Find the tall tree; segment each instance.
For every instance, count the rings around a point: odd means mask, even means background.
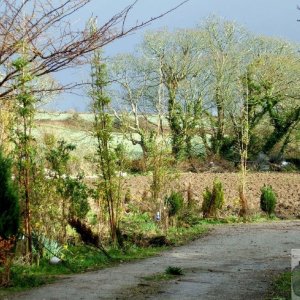
[[[153,70],[153,62],[147,60],[142,56],[127,54],[113,57],[109,72],[111,79],[115,84],[115,88],[116,92],[114,96],[116,104],[115,116],[119,121],[125,135],[134,145],[139,145],[142,150],[145,160],[149,153],[149,147],[154,138],[161,133],[162,129],[160,122],[157,123],[151,119],[151,115],[155,112],[158,116],[158,120],[162,120],[163,111],[158,107],[158,103],[161,99],[159,93],[160,85],[157,80],[157,75]]]
[[[248,102],[242,97],[239,99],[244,99],[244,107],[246,105],[249,112],[249,150],[251,155],[256,156],[260,151],[270,155],[276,145],[281,144],[281,149],[278,153],[274,153],[277,157],[281,155],[288,144],[290,135],[294,129],[298,126],[300,119],[299,91],[300,87],[299,82],[299,56],[295,48],[291,45],[285,42],[279,40],[262,38],[253,39],[252,58],[246,68],[247,80],[243,80],[244,89],[248,89]],[[262,124],[268,124],[267,129],[263,130]]]
[[[209,109],[207,113],[212,131],[211,143],[211,147],[210,151],[218,156],[222,155],[223,148],[227,148],[226,141],[226,126],[228,115],[227,107],[229,107],[231,102],[236,98],[235,89],[239,76],[240,72],[243,68],[243,66],[247,48],[245,46],[250,35],[241,27],[232,22],[226,21],[216,17],[210,17],[197,28],[203,32],[203,37],[205,42],[203,59],[207,60],[207,69],[209,73],[208,95],[207,100]]]
[[[12,129],[12,139],[15,144],[15,161],[17,172],[17,178],[19,186],[22,213],[24,225],[23,230],[27,241],[26,246],[25,253],[31,263],[32,257],[32,240],[31,217],[32,188],[34,181],[34,167],[35,145],[32,131],[35,112],[35,106],[36,100],[31,91],[31,83],[33,79],[30,73],[30,65],[26,53],[26,42],[23,40],[23,52],[13,63],[14,67],[20,75],[16,78],[15,89],[16,94],[13,111],[14,111],[14,120],[16,125]]]
[[[105,202],[109,219],[110,233],[112,242],[115,244],[117,241],[117,235],[120,207],[120,170],[117,169],[118,163],[116,150],[112,144],[112,117],[110,113],[110,104],[111,100],[106,92],[106,88],[108,84],[108,78],[105,64],[103,63],[101,53],[97,50],[93,56],[91,65],[92,67],[92,79],[90,95],[92,102],[92,111],[94,116],[93,133],[97,141],[96,148],[96,156],[95,160],[97,164],[99,177],[100,177],[98,186],[100,197],[102,196]]]
[[[199,75],[202,70],[202,66],[199,62],[201,57],[201,34],[194,30],[180,30],[171,33],[166,30],[153,33],[149,33],[144,37],[143,48],[145,55],[149,59],[156,60],[157,64],[162,75],[162,82],[166,90],[167,104],[167,117],[171,133],[172,151],[176,158],[182,158],[189,155],[187,150],[189,146],[189,140],[192,134],[191,126],[195,128],[197,124],[188,122],[187,121],[191,114],[195,117],[201,113],[201,103],[202,99],[198,94],[195,98],[185,97],[185,94],[180,92],[186,88],[188,82]]]

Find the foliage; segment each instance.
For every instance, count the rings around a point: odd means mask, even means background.
[[[61,244],[54,240],[52,240],[42,235],[33,234],[33,243],[34,249],[40,257],[40,258],[44,258],[49,259],[54,256],[61,258],[63,247]]]
[[[64,140],[58,140],[57,142],[57,146],[55,147],[54,143],[55,142],[48,139],[48,148],[49,148],[45,155],[48,162],[51,168],[55,173],[54,172],[54,177],[59,177],[63,175],[64,174],[68,173],[67,167],[69,161],[71,157],[70,154],[76,147],[74,144],[68,143]]]
[[[115,265],[116,262],[127,261],[144,258],[158,254],[158,253],[167,249],[166,247],[149,247],[145,248],[134,245],[128,245],[125,252],[121,249],[113,247],[107,250],[109,255],[112,259],[110,259],[102,252],[99,249],[85,245],[79,245],[75,246],[62,247],[60,254],[64,259],[62,264],[52,265],[49,264],[48,259],[42,258],[39,265],[29,265],[16,261],[12,267],[11,282],[11,287],[5,291],[28,288],[41,285],[55,280],[57,275],[81,272],[89,270],[93,270]],[[204,225],[199,225],[189,228],[171,228],[168,234],[171,239],[178,245],[194,239],[207,231],[207,227]],[[0,289],[0,295],[4,291]]]
[[[172,217],[178,214],[179,212],[183,207],[184,200],[182,194],[177,192],[172,192],[171,195],[165,198],[165,203],[168,207],[169,218],[170,217]]]
[[[26,237],[26,241],[25,254],[30,262],[32,261],[32,233],[31,208],[34,197],[33,189],[35,181],[36,165],[35,159],[36,155],[36,144],[32,132],[34,125],[34,116],[36,112],[36,107],[37,99],[34,97],[32,92],[34,79],[31,73],[31,65],[27,56],[28,48],[25,40],[20,40],[21,47],[20,51],[21,53],[12,63],[13,67],[18,76],[15,77],[14,91],[16,95],[14,99],[13,106],[14,121],[16,125],[12,127],[11,139],[15,146],[14,152],[15,158],[14,160],[16,168],[16,179],[19,185],[18,187],[21,206],[21,213],[23,220],[23,232]]]
[[[108,84],[106,66],[102,61],[101,53],[98,51],[94,53],[91,65],[92,69],[91,79],[92,79],[90,95],[92,102],[92,110],[94,115],[93,134],[97,140],[95,161],[98,169],[97,172],[102,178],[98,186],[98,198],[102,198],[104,200],[109,220],[110,232],[112,243],[117,243],[117,232],[120,214],[121,188],[122,179],[121,176],[122,169],[125,157],[123,147],[118,147],[114,149],[111,142],[113,129],[112,118],[109,112],[111,99],[110,99],[105,90]],[[95,24],[91,24],[91,33],[93,33]]]
[[[131,235],[135,234],[136,235],[142,234],[143,235],[149,235],[154,234],[159,232],[159,228],[157,227],[157,223],[154,222],[154,218],[150,216],[148,212],[146,212],[142,213],[136,210],[132,210],[132,211],[126,214],[121,218],[120,223],[120,227],[125,234]]]
[[[0,286],[6,286],[10,284],[10,275],[11,271],[12,259],[14,254],[15,242],[15,237],[13,236],[6,238],[5,239],[0,236]]]
[[[261,209],[265,212],[270,216],[270,215],[274,214],[275,209],[277,201],[277,197],[276,194],[271,186],[266,185],[262,187],[261,192],[260,201],[260,205]]]
[[[165,271],[166,274],[180,276],[178,275],[183,275],[183,271],[180,267],[172,266],[168,266]]]
[[[181,159],[186,157],[190,158],[192,146],[191,142],[196,133],[198,128],[202,125],[201,120],[203,104],[203,88],[198,85],[200,75],[206,74],[203,70],[203,65],[200,60],[202,48],[201,42],[201,32],[188,29],[171,32],[165,30],[146,34],[142,46],[144,57],[152,73],[156,74],[157,83],[149,86],[159,86],[158,96],[153,97],[152,105],[155,110],[167,111],[167,119],[170,130],[172,152],[176,159]],[[164,55],[167,51],[168,55]]]
[[[224,193],[222,184],[219,180],[215,179],[213,183],[213,187],[211,191],[207,186],[203,194],[203,200],[202,209],[204,218],[212,217],[216,217],[217,216],[217,212],[221,209],[224,203]]]
[[[89,211],[90,207],[88,202],[88,198],[90,191],[87,186],[83,181],[84,177],[82,174],[78,174],[76,177],[72,177],[68,174],[70,173],[69,168],[71,156],[71,152],[75,149],[75,145],[68,143],[63,140],[59,140],[56,145],[54,140],[49,137],[47,139],[47,147],[45,155],[49,166],[49,175],[51,179],[51,183],[54,187],[61,203],[60,212],[60,220],[62,235],[60,239],[62,243],[66,242],[66,236],[67,234],[66,229],[69,219],[74,217],[83,219]]]
[[[87,186],[83,181],[84,178],[83,175],[79,175],[75,178],[73,178],[69,176],[68,175],[64,181],[65,185],[64,197],[71,200],[70,201],[69,214],[69,218],[73,216],[83,219],[87,214],[90,209],[90,207],[88,201],[89,194],[89,190]]]
[[[166,141],[157,139],[151,143],[151,147],[149,149],[149,155],[147,161],[148,170],[152,172],[150,188],[152,200],[155,206],[156,212],[159,212],[161,216],[161,227],[167,227],[167,216],[164,211],[164,197],[168,188],[169,183],[176,173],[171,171],[171,166],[173,162],[173,158],[170,152],[167,148]]]
[[[5,158],[1,150],[0,151],[0,200],[0,237],[4,238],[8,238],[17,234],[19,229],[20,215],[19,204],[19,200],[16,187],[13,183],[12,179],[11,168],[11,161]]]
[[[281,274],[274,277],[272,282],[271,287],[266,298],[266,299],[275,300],[290,300],[291,298],[291,281],[292,273],[289,271],[281,273]]]
[[[207,223],[206,222],[202,224],[200,221],[199,223],[193,226],[189,227],[170,227],[167,232],[167,236],[170,242],[177,246],[178,245],[182,245],[189,241],[199,238],[200,236],[208,231]]]

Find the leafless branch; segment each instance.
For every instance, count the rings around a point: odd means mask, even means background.
[[[12,66],[12,62],[16,59],[17,56],[22,54],[24,43],[26,46],[26,58],[30,62],[31,74],[37,77],[56,72],[88,62],[88,54],[104,46],[137,30],[146,26],[152,22],[161,18],[181,6],[190,0],[182,1],[179,5],[155,17],[153,17],[145,21],[139,22],[132,26],[127,26],[127,20],[130,13],[137,2],[137,0],[118,13],[111,17],[108,21],[92,32],[86,27],[80,30],[75,30],[69,20],[72,15],[92,0],[65,0],[61,1],[39,0],[2,0],[0,3],[0,99],[9,96],[13,91],[13,83],[19,74]]]

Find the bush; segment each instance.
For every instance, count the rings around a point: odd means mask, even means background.
[[[222,184],[219,180],[215,179],[213,183],[213,188],[211,192],[207,186],[203,194],[203,201],[202,206],[203,216],[204,218],[215,217],[217,216],[217,212],[221,209],[224,203],[224,193]]]
[[[0,150],[0,211],[0,236],[5,239],[15,236],[18,232],[19,226],[19,220],[20,216],[18,195],[17,190],[13,183],[12,179],[11,168],[11,162],[3,156],[1,149]]]
[[[266,212],[269,216],[273,214],[275,210],[277,199],[276,193],[273,191],[272,186],[264,185],[261,190],[260,202],[260,206],[263,211]]]
[[[184,200],[182,194],[177,192],[172,192],[170,196],[165,199],[165,203],[167,204],[168,208],[169,217],[172,217],[178,214],[178,212],[182,209]]]

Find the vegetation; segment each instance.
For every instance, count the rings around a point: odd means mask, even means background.
[[[169,266],[165,271],[166,274],[171,275],[177,275],[175,276],[183,275],[183,270],[179,267]]]
[[[165,202],[168,207],[169,218],[170,217],[177,215],[181,209],[182,209],[184,200],[182,194],[176,192],[172,192],[170,196],[165,199]]]
[[[207,187],[203,194],[203,202],[202,206],[203,216],[204,218],[217,217],[218,209],[219,211],[222,207],[224,203],[224,195],[222,183],[219,180],[215,179],[213,183],[213,187],[210,191],[208,187]]]
[[[265,185],[261,190],[260,202],[260,206],[263,211],[265,212],[270,216],[274,213],[276,205],[277,199],[276,193],[273,190],[272,186]]]
[[[172,186],[173,180],[181,170],[199,172],[206,168],[216,172],[215,162],[226,165],[240,164],[241,179],[237,187],[239,194],[240,216],[248,215],[247,188],[247,173],[250,159],[259,164],[259,158],[264,157],[268,168],[280,169],[283,162],[295,170],[299,159],[295,142],[298,137],[300,116],[299,93],[300,62],[297,47],[284,41],[253,36],[244,29],[229,22],[213,17],[194,29],[150,32],[145,35],[138,54],[121,55],[110,60],[104,59],[101,47],[148,24],[150,20],[127,28],[126,18],[136,2],[114,16],[101,28],[93,18],[84,29],[73,30],[66,20],[90,1],[84,0],[48,1],[48,6],[42,6],[42,1],[19,1],[2,0],[0,4],[0,50],[0,268],[1,274],[0,285],[21,288],[35,286],[52,280],[55,275],[76,272],[105,266],[120,261],[151,255],[168,246],[180,244],[197,237],[206,230],[206,223],[234,222],[240,221],[239,216],[217,220],[224,204],[224,194],[222,182],[214,180],[212,189],[205,188],[202,203],[195,203],[191,183],[180,191]],[[65,88],[49,77],[52,73],[87,62],[88,53],[92,56],[89,94],[91,101],[92,118],[73,112],[64,119],[56,115],[56,124],[50,124],[55,133],[43,132],[36,124],[49,124],[49,115],[37,122],[37,107]],[[145,188],[141,202],[124,187],[127,174],[131,169],[149,176],[149,188]],[[277,198],[270,185],[262,188],[261,207],[270,217],[274,214]],[[164,276],[182,273],[181,268],[169,267]],[[48,262],[54,255],[61,259],[60,264],[50,266]],[[90,178],[86,177],[83,169],[88,170]],[[201,204],[204,219],[200,218]],[[67,88],[77,86],[76,81]],[[118,110],[114,104],[121,104]]]
[[[10,282],[10,276],[13,254],[14,256],[16,239],[18,233],[20,220],[20,216],[19,201],[17,191],[11,179],[11,161],[4,157],[1,148],[0,151],[0,221],[0,286],[7,286]]]
[[[0,237],[5,239],[9,238],[18,234],[20,218],[19,200],[17,190],[11,178],[11,161],[5,158],[1,150],[0,151],[0,196],[1,200],[0,205]]]
[[[292,275],[290,271],[281,274],[275,277],[270,290],[266,299],[275,300],[279,299],[286,300],[290,300],[291,298],[291,277]]]
[[[153,275],[145,277],[142,279],[149,281],[164,281],[173,279],[176,277],[181,276],[184,274],[182,269],[179,267],[170,266],[166,268],[165,272],[161,273],[157,273]]]
[[[104,90],[107,85],[106,70],[105,64],[101,60],[101,55],[97,51],[94,55],[92,65],[92,85],[91,96],[93,101],[92,108],[94,115],[94,127],[93,132],[97,142],[96,162],[98,167],[98,173],[103,179],[98,186],[98,197],[102,197],[105,202],[109,220],[111,238],[113,243],[117,243],[117,233],[119,225],[120,212],[121,186],[121,181],[122,163],[123,149],[119,144],[119,147],[114,149],[111,144],[112,134],[112,118],[108,112],[110,108],[110,99]]]

